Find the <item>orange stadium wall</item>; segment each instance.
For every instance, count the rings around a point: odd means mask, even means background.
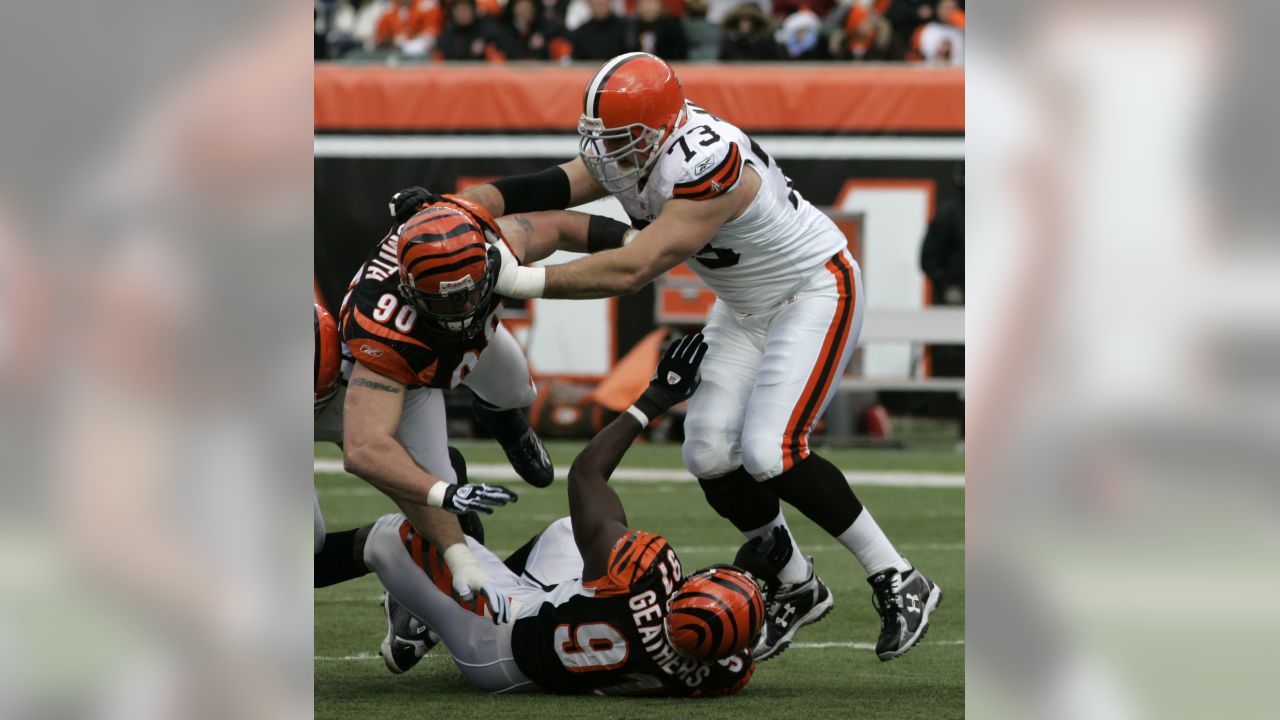
[[[333,306],[367,251],[388,230],[387,197],[404,186],[421,185],[448,192],[488,178],[535,171],[573,157],[583,90],[595,67],[494,65],[393,68],[318,63],[315,70],[315,199],[317,284]],[[953,179],[963,159],[964,81],[962,70],[897,66],[861,67],[845,65],[676,65],[689,99],[744,129],[778,161],[805,197],[818,206],[865,213],[866,249],[883,258],[879,275],[867,269],[867,289],[873,303],[921,302],[923,281],[912,260],[935,206],[956,194]],[[626,298],[588,302],[540,301],[517,309],[516,330],[526,334],[535,373],[597,378],[654,327],[655,296],[650,289]],[[625,219],[615,201],[606,200],[588,210]],[[876,350],[893,365],[892,349]]]

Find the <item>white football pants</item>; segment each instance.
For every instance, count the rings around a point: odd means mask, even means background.
[[[759,482],[780,475],[809,455],[808,434],[834,395],[858,340],[863,316],[863,289],[859,266],[846,251],[834,257],[782,304],[761,314],[735,313],[721,300],[715,302],[704,331],[709,347],[701,368],[702,383],[690,399],[685,424],[684,462],[690,473],[699,478],[721,477],[741,466]]]
[[[440,636],[462,674],[473,685],[488,692],[502,692],[537,689],[515,663],[510,640],[515,619],[536,614],[544,599],[566,597],[581,590],[582,560],[575,543],[569,517],[555,521],[540,534],[527,559],[524,573],[518,576],[484,546],[467,536],[468,547],[498,588],[512,599],[513,621],[498,626],[493,623],[481,598],[462,603],[453,593],[451,574],[440,553],[414,533],[411,525],[401,514],[383,516],[376,522],[366,541],[364,559],[393,597]]]

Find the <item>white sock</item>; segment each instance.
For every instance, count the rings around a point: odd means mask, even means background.
[[[787,524],[781,510],[776,518],[769,524],[743,534],[748,541],[759,537],[768,537],[774,528],[780,526],[785,527],[792,544],[793,552],[787,564],[779,573],[779,580],[785,584],[801,583],[809,577],[809,566]]]
[[[897,551],[865,507],[849,528],[835,539],[853,553],[863,567],[869,577],[891,567],[904,573],[912,567]]]

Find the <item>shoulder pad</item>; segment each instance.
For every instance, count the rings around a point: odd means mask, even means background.
[[[695,157],[685,164],[673,187],[672,195],[673,199],[704,200],[711,199],[732,191],[741,179],[744,160],[736,142],[724,140],[705,147],[697,147]]]

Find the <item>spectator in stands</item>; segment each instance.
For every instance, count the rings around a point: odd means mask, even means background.
[[[792,60],[827,60],[826,46],[821,33],[821,19],[809,9],[801,9],[788,16],[784,21],[776,36],[777,41],[782,48],[784,58]]]
[[[758,6],[767,17],[771,11],[770,0],[709,0],[707,16],[708,20],[718,25],[722,25],[731,12],[746,3],[752,3]]]
[[[757,61],[778,59],[779,55],[778,47],[773,38],[769,20],[757,4],[748,2],[733,9],[726,15],[722,25],[722,42],[720,52],[720,61]]]
[[[855,1],[842,5],[833,12],[825,24],[829,29],[829,52],[832,58],[859,60],[888,60],[892,32],[889,23],[878,13],[873,5],[869,6]]]
[[[398,0],[387,8],[377,23],[374,46],[381,49],[395,49],[408,56],[424,56],[428,54],[440,33],[443,22],[443,13],[437,0]]]
[[[891,54],[894,59],[904,59],[910,46],[912,38],[918,28],[934,19],[936,0],[891,0],[885,7],[883,14],[892,27],[892,43]]]
[[[667,61],[680,61],[688,59],[688,43],[682,23],[676,18],[667,13],[662,0],[637,0],[635,6],[635,15],[631,27],[631,37],[628,43],[632,48],[655,55]]]
[[[373,48],[375,35],[380,19],[391,3],[386,0],[340,0],[333,14],[328,34],[329,56],[333,58],[340,58],[352,50]]]
[[[708,19],[709,0],[688,0],[683,25],[688,44],[688,58],[693,61],[715,61],[719,53],[721,38],[721,30],[719,26]]]
[[[375,35],[375,44],[395,49],[405,55],[414,56],[422,56],[430,53],[445,24],[445,12],[438,0],[395,0],[387,8],[380,19]],[[376,43],[378,37],[384,38],[384,43]]]
[[[482,60],[500,61],[506,58],[500,47],[503,40],[500,29],[488,18],[479,15],[476,8],[476,0],[453,0],[450,10],[450,21],[439,38],[437,54],[437,59],[450,60]]]
[[[912,36],[908,59],[919,59],[931,64],[942,65],[964,65],[964,14],[958,7],[955,0],[939,0],[936,6],[936,19],[919,27]]]
[[[629,29],[628,21],[614,13],[611,0],[589,0],[591,19],[584,23],[571,33],[571,38],[574,60],[607,60],[626,52],[630,49],[628,41]]]
[[[572,49],[564,30],[559,24],[545,17],[545,9],[540,0],[509,0],[504,11],[504,25],[506,33],[502,50],[509,60],[535,60],[560,59],[570,57]]]
[[[837,5],[837,0],[772,0],[772,15],[777,21],[782,21],[799,11],[806,8],[821,19],[828,16]]]

